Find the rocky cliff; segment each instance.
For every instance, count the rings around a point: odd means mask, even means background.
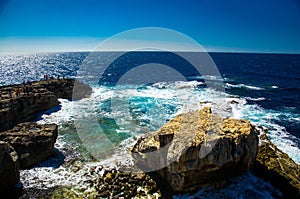
[[[20,179],[19,168],[19,163],[18,156],[16,152],[11,145],[5,142],[1,141],[0,142],[0,193],[5,192],[11,188],[16,184],[18,183]]]
[[[62,79],[58,80],[52,79],[45,81],[39,81],[28,84],[17,85],[0,87],[1,98],[0,103],[0,131],[6,130],[11,128],[18,123],[25,121],[28,121],[35,117],[37,114],[54,107],[59,104],[58,98],[62,98],[78,100],[90,94],[92,90],[89,86],[77,81],[73,79]],[[73,92],[73,88],[76,88],[75,92]]]
[[[54,145],[57,138],[58,133],[56,124],[50,124],[40,125],[36,123],[32,122],[28,122],[24,123],[21,123],[17,125],[12,129],[0,133],[0,140],[4,141],[10,144],[18,154],[20,163],[20,168],[22,169],[31,167],[37,163],[42,161],[54,154]]]
[[[23,122],[25,121],[29,121],[34,118],[40,113],[46,110],[54,107],[59,104],[58,98],[65,98],[71,100],[77,100],[88,96],[92,90],[89,86],[77,81],[73,79],[50,79],[46,81],[40,81],[18,85],[0,87],[0,172],[0,192],[8,191],[10,188],[14,188],[14,185],[19,182],[19,168],[28,168],[46,159],[54,153],[54,145],[57,138],[57,125],[53,124],[39,125],[33,122]]]
[[[135,158],[137,165],[143,170],[147,172],[153,171],[166,181],[175,192],[187,192],[194,191],[204,186],[211,186],[219,187],[223,186],[230,177],[236,176],[247,170],[253,166],[257,154],[258,144],[258,137],[257,132],[248,120],[224,119],[212,113],[210,108],[205,108],[199,111],[182,114],[171,120],[156,132],[146,134],[139,139],[132,149],[132,153]]]
[[[285,198],[300,198],[300,165],[294,162],[287,154],[283,152],[275,145],[269,139],[265,133],[260,136],[260,144],[258,148],[258,156],[257,154],[255,165],[253,169],[256,175],[265,179],[269,181],[276,187],[283,192]]]

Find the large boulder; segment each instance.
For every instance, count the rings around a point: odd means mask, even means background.
[[[20,178],[19,169],[19,165],[18,156],[16,152],[8,143],[1,141],[0,142],[0,193],[5,192],[12,188],[19,182]]]
[[[260,143],[258,149],[258,156],[257,154],[255,165],[253,169],[256,175],[270,181],[272,185],[273,185],[283,192],[285,198],[300,198],[300,165],[294,162],[287,154],[280,150],[277,146],[272,143],[266,134],[262,134],[260,137]]]
[[[21,123],[15,126],[13,129],[0,133],[0,140],[10,143],[13,148],[15,149],[19,157],[20,163],[20,168],[28,168],[33,166],[33,165],[42,161],[54,154],[54,145],[57,138],[58,133],[56,124],[50,124],[40,125],[36,123],[32,122],[27,122],[25,123]]]
[[[166,181],[175,192],[189,192],[194,191],[204,186],[210,186],[221,187],[227,182],[229,178],[236,176],[247,170],[253,166],[257,154],[258,140],[257,130],[246,120],[224,119],[212,113],[210,108],[208,107],[199,111],[191,112],[179,115],[170,121],[157,131],[143,135],[132,148],[132,154],[136,161],[137,166],[146,172],[154,171],[162,180]]]

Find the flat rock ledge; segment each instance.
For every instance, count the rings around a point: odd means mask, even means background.
[[[254,164],[258,149],[258,131],[247,120],[227,119],[222,118],[212,113],[210,108],[206,107],[198,111],[181,114],[171,120],[157,131],[146,134],[139,138],[137,142],[131,150],[136,162],[137,166],[146,172],[155,172],[162,180],[166,181],[170,188],[176,193],[193,192],[204,186],[213,186],[217,188],[221,188],[228,182],[229,178],[234,177],[251,168]]]
[[[260,143],[258,149],[258,156],[257,154],[255,165],[253,169],[254,173],[258,176],[268,181],[277,188],[283,192],[284,198],[300,198],[300,165],[296,163],[285,153],[280,150],[277,146],[272,143],[265,133],[260,136]]]

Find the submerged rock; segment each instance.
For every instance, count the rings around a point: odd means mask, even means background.
[[[56,124],[50,124],[40,125],[36,123],[32,122],[27,122],[25,123],[21,123],[15,126],[13,129],[0,133],[0,140],[7,142],[15,149],[19,157],[20,164],[20,168],[28,168],[46,159],[50,156],[54,154],[54,145],[57,138],[58,133]]]
[[[18,156],[15,150],[8,143],[1,141],[0,142],[0,193],[5,192],[12,188],[18,183],[20,179],[19,168],[19,163]]]
[[[226,183],[229,178],[236,176],[247,170],[253,166],[257,152],[258,142],[258,137],[257,132],[248,120],[224,119],[211,113],[211,109],[207,107],[199,111],[191,112],[179,115],[170,121],[157,131],[143,135],[132,148],[132,154],[136,161],[137,166],[146,172],[154,171],[162,179],[166,181],[175,192],[188,192],[195,191],[204,186],[222,187]]]
[[[287,154],[283,152],[274,145],[267,136],[265,133],[260,136],[260,144],[258,148],[258,156],[257,154],[255,165],[253,169],[256,175],[270,181],[272,185],[273,185],[283,192],[285,198],[300,198],[300,165],[294,162]]]

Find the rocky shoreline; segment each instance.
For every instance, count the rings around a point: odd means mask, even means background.
[[[73,79],[50,79],[42,81],[37,81],[24,84],[9,86],[4,86],[0,87],[1,98],[0,103],[0,142],[0,179],[7,179],[7,181],[1,180],[0,192],[15,192],[16,185],[20,179],[19,169],[29,168],[42,161],[54,155],[54,145],[56,141],[58,133],[57,124],[50,124],[40,125],[31,121],[37,117],[42,112],[59,105],[58,98],[65,98],[71,100],[75,100],[89,96],[92,90],[89,86],[77,81]],[[77,91],[76,95],[73,95],[73,88],[76,84]]]
[[[50,79],[48,80],[36,81],[31,83],[9,86],[4,86],[0,87],[1,100],[0,101],[0,132],[6,130],[13,128],[18,123],[26,121],[30,121],[37,117],[37,115],[51,108],[56,107],[59,103],[58,98],[62,98],[70,100],[77,100],[85,97],[89,95],[92,90],[89,86],[82,83],[73,79]],[[76,92],[73,94],[74,85],[76,88]]]
[[[226,185],[230,179],[248,171],[268,181],[282,192],[284,198],[300,198],[300,167],[286,154],[271,143],[263,129],[253,126],[249,121],[223,118],[212,113],[211,108],[207,107],[198,111],[182,114],[172,119],[157,131],[148,133],[139,138],[135,144],[130,150],[135,159],[135,163],[142,173],[126,172],[116,168],[92,167],[84,174],[90,176],[87,188],[77,190],[71,187],[56,187],[42,192],[37,196],[43,198],[140,198],[167,198],[176,193],[191,193],[200,188],[209,186],[220,189]],[[8,181],[0,181],[0,192],[13,191],[20,178],[19,169],[30,168],[36,164],[54,155],[54,144],[57,138],[58,133],[57,124],[47,124],[41,125],[30,121],[43,111],[56,107],[59,103],[58,98],[63,98],[71,100],[77,100],[88,96],[92,90],[89,86],[76,81],[76,95],[73,94],[74,79],[63,79],[57,80],[52,79],[45,81],[39,81],[24,85],[5,86],[0,88],[1,95],[0,114],[0,178]],[[85,163],[78,161],[74,161],[65,166],[73,172],[79,172]]]

